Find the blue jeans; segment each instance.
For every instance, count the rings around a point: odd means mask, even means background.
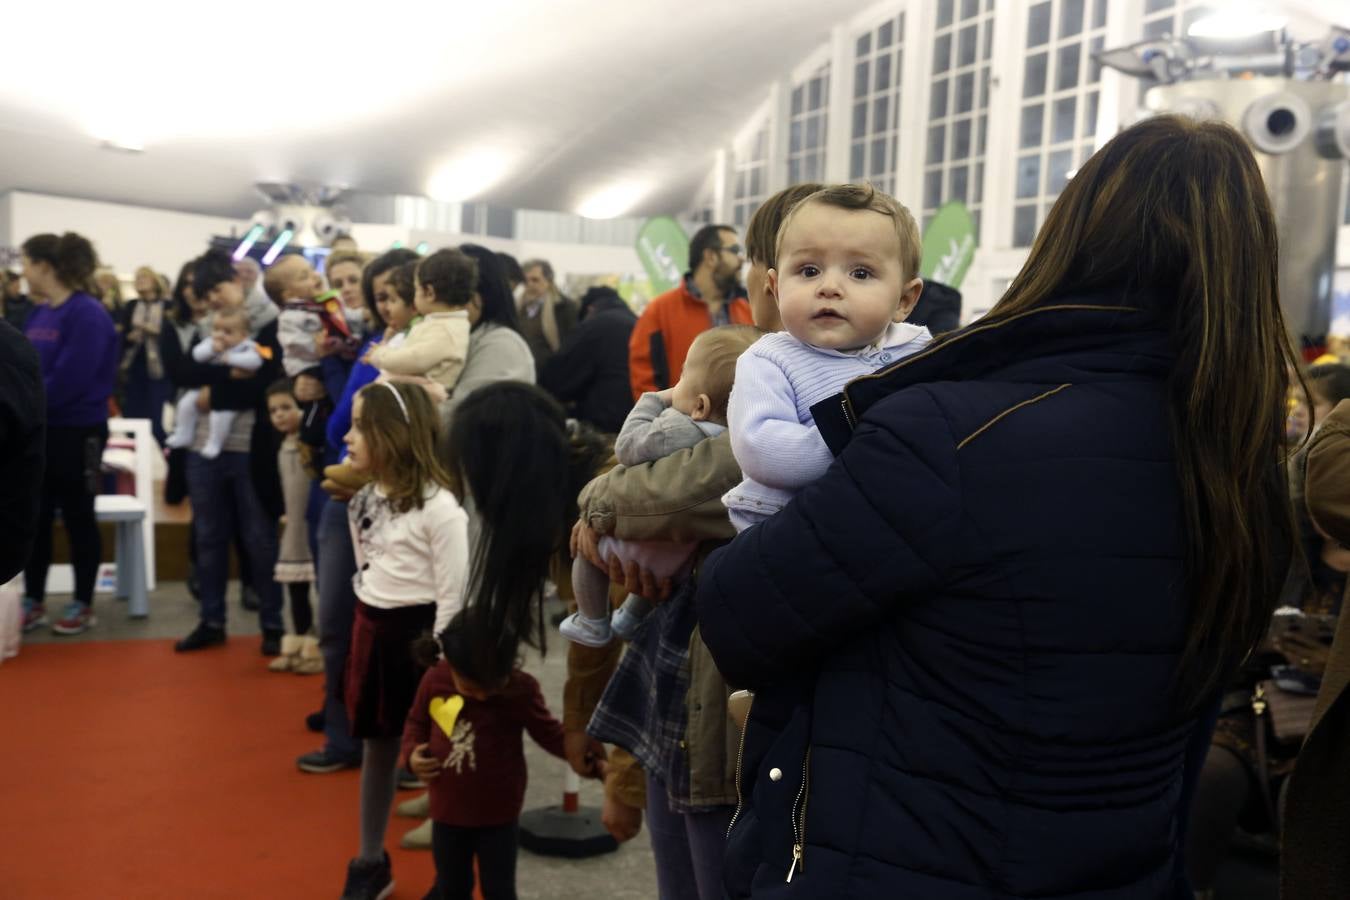
[[[150,420],[154,436],[161,446],[165,444],[166,436],[163,428],[164,408],[171,398],[173,387],[169,380],[163,379],[150,379],[143,352],[129,369],[125,385],[123,415],[128,418],[144,418]]]
[[[320,646],[325,666],[325,694],[324,709],[326,749],[333,755],[354,759],[361,754],[361,743],[351,736],[347,710],[340,695],[349,651],[357,601],[352,584],[356,566],[345,502],[330,499],[322,506],[317,530],[318,628]]]
[[[734,811],[733,807],[721,807],[705,812],[680,813],[670,810],[665,784],[658,777],[647,773],[647,824],[656,865],[659,900],[721,900],[724,896],[722,872],[726,835]]]
[[[252,483],[248,453],[224,452],[211,461],[192,451],[187,457],[187,477],[194,518],[198,576],[201,594],[201,623],[220,628],[225,628],[229,546],[237,530],[246,550],[254,588],[260,599],[259,620],[263,631],[284,632],[282,592],[272,576],[278,552],[277,523],[271,520],[262,507]]]

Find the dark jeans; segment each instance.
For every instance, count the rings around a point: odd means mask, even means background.
[[[163,426],[164,407],[173,393],[173,387],[167,379],[152,379],[149,375],[142,351],[128,371],[124,389],[123,415],[128,418],[149,419],[155,439],[163,446],[166,438]]]
[[[436,872],[437,896],[442,900],[472,900],[475,881],[473,864],[476,856],[484,900],[516,900],[516,869],[518,824],[514,822],[501,826],[478,828],[457,827],[434,822],[432,827],[433,855]]]
[[[260,599],[259,619],[263,631],[284,632],[282,592],[271,575],[278,551],[277,526],[262,508],[252,482],[248,453],[224,452],[215,459],[206,459],[193,451],[187,459],[187,476],[194,517],[198,577],[201,593],[201,620],[203,624],[224,628],[226,623],[226,596],[229,546],[237,528],[246,548],[254,588]]]
[[[330,753],[347,758],[358,758],[361,752],[360,742],[351,736],[349,718],[342,697],[342,687],[351,640],[356,604],[352,581],[356,566],[347,516],[347,503],[329,499],[320,513],[317,537],[319,552],[317,558],[318,598],[318,634],[325,667],[324,679],[325,693],[324,707],[326,748]]]
[[[105,423],[97,426],[81,427],[51,427],[47,428],[45,466],[35,542],[25,570],[25,593],[41,605],[45,599],[46,582],[52,554],[52,529],[56,510],[60,509],[70,547],[75,587],[74,599],[87,607],[91,605],[102,551],[101,539],[95,515],[95,498],[97,494],[102,454],[109,433]]]
[[[686,813],[674,812],[670,808],[664,783],[648,772],[647,779],[647,823],[655,859],[660,900],[720,900],[724,895],[722,873],[726,834],[734,811],[733,807],[719,807],[711,811]]]

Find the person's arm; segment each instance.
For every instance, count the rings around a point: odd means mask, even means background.
[[[353,363],[336,355],[331,354],[323,357],[320,363],[321,371],[321,379],[328,397],[335,401],[342,396],[348,379],[353,367]]]
[[[564,744],[564,725],[550,712],[540,690],[538,682],[530,678],[532,693],[521,711],[521,723],[534,742],[550,754],[561,759],[566,759]]]
[[[538,383],[562,403],[576,402],[581,399],[594,377],[598,359],[597,349],[588,338],[597,331],[584,325],[579,327],[564,340],[559,350],[547,359],[539,371]]]
[[[464,607],[469,560],[467,517],[463,510],[456,507],[452,515],[425,516],[423,520],[427,525],[425,537],[429,547],[432,572],[431,587],[436,603],[436,613],[433,633],[439,635],[448,625],[453,616]]]
[[[655,365],[652,355],[651,340],[654,335],[659,335],[659,324],[654,306],[649,304],[637,321],[629,339],[629,364],[630,382],[635,402],[645,393],[658,391],[668,385],[657,385]]]
[[[578,501],[581,520],[599,533],[627,540],[657,540],[687,542],[728,539],[736,535],[720,498],[743,479],[733,454],[729,434],[723,434],[644,465],[616,468],[603,477],[592,480],[583,490]]]
[[[696,603],[701,635],[726,681],[753,689],[802,671],[839,644],[893,616],[898,603],[939,586],[960,550],[963,518],[958,450],[945,418],[927,390],[918,387],[892,395],[865,417],[851,442],[828,472],[770,519],[741,533],[732,543],[713,552],[700,568]]]
[[[620,464],[630,466],[643,464],[666,456],[675,450],[690,447],[707,437],[690,418],[669,407],[661,394],[644,394],[627,418],[615,444],[614,453]]]
[[[220,361],[227,366],[251,372],[255,372],[263,366],[264,361],[256,344],[251,341],[246,341],[233,347],[227,349],[220,355]]]
[[[214,348],[213,339],[209,336],[202,339],[192,348],[191,355],[194,361],[199,364],[205,365],[213,363],[217,355]]]
[[[1344,400],[1338,404],[1319,430],[1308,451],[1304,494],[1308,512],[1317,529],[1332,539],[1345,546],[1350,546],[1350,400]]]
[[[43,383],[47,398],[47,409],[61,409],[80,401],[86,396],[90,383],[98,381],[102,374],[90,370],[91,360],[107,359],[109,344],[116,350],[117,337],[111,316],[100,306],[97,310],[88,307],[88,312],[66,322],[60,343],[51,365],[43,374]]]
[[[413,376],[423,375],[435,365],[447,359],[446,346],[440,338],[443,333],[438,329],[432,329],[420,324],[410,332],[407,338],[400,347],[378,346],[372,350],[368,361],[378,368],[398,375]]]
[[[356,394],[361,388],[375,380],[379,375],[378,369],[365,363],[357,361],[352,367],[343,390],[326,427],[328,444],[334,448],[342,448],[343,440],[350,429],[352,408]],[[380,343],[380,338],[376,336],[369,339],[361,354]]]
[[[409,767],[409,758],[416,746],[428,743],[430,739],[432,723],[430,717],[431,684],[436,667],[432,667],[423,675],[414,700],[408,712],[402,737],[399,759],[401,768]]]
[[[763,485],[788,491],[795,491],[819,478],[833,462],[833,457],[814,424],[801,424],[798,417],[797,403],[786,374],[780,366],[756,353],[753,347],[737,359],[735,384],[728,407],[728,429],[731,434],[732,449],[744,475]]]

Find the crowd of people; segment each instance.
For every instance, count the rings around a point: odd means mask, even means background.
[[[1121,132],[1079,170],[1051,211],[1022,271],[986,318],[961,330],[949,318],[954,291],[919,279],[919,227],[904,205],[866,185],[796,184],[765,201],[744,233],[713,224],[692,235],[686,277],[637,313],[609,287],[565,297],[548,260],[517,260],[477,245],[367,255],[336,246],[319,273],[301,253],[263,266],[210,250],[169,280],[141,267],[127,304],[82,236],[38,235],[23,243],[23,277],[5,276],[4,319],[24,332],[45,392],[46,449],[29,426],[23,463],[42,474],[24,575],[24,627],[74,635],[94,626],[93,581],[102,553],[93,512],[110,409],[151,420],[170,457],[169,495],[191,497],[197,625],[174,649],[193,653],[224,644],[231,547],[272,669],[323,675],[323,705],[306,720],[324,743],[295,762],[306,774],[360,767],[360,837],[341,896],[382,899],[393,890],[385,833],[399,784],[428,786],[406,809],[427,819],[410,837],[433,850],[437,874],[428,898],[514,898],[517,832],[526,779],[523,734],[605,787],[604,825],[621,841],[649,828],[661,897],[1204,897],[1234,834],[1310,834],[1303,846],[1333,846],[1335,803],[1348,789],[1334,755],[1339,693],[1350,674],[1333,641],[1347,570],[1350,368],[1333,357],[1305,370],[1291,349],[1279,308],[1274,218],[1250,149],[1229,127],[1161,116]],[[568,676],[560,719],[522,667],[522,644],[545,648],[552,632],[567,640]],[[48,617],[45,586],[56,510],[71,538],[76,591],[60,618]],[[1318,856],[1285,874],[1295,896],[1321,896],[1346,867]],[[543,614],[548,583],[575,607],[556,628]],[[1303,740],[1320,754],[1301,768]]]

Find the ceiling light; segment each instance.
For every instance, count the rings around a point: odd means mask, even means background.
[[[463,202],[480,194],[501,180],[510,168],[512,161],[509,155],[490,150],[479,150],[455,158],[443,164],[433,172],[426,185],[425,192],[428,197],[441,202]]]
[[[628,213],[650,190],[650,183],[630,181],[613,185],[592,195],[582,202],[576,209],[577,214],[585,218],[598,219],[614,218]]]
[[[294,234],[290,229],[286,229],[281,232],[268,250],[264,255],[261,262],[264,266],[270,266],[278,257],[282,251],[290,242]]]

